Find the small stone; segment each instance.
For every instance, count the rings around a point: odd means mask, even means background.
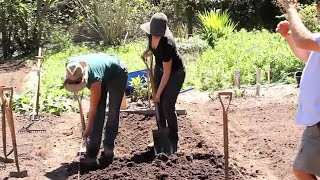
[[[66,136],[69,136],[73,134],[73,130],[71,129],[66,129],[62,131],[62,134]]]

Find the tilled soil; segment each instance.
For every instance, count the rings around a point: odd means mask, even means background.
[[[213,149],[208,148],[207,144],[199,133],[190,125],[190,120],[185,117],[179,117],[180,139],[180,152],[174,155],[168,156],[161,154],[155,157],[153,151],[146,148],[148,143],[152,140],[152,134],[151,130],[155,127],[155,121],[154,117],[145,117],[142,115],[122,114],[121,119],[119,133],[116,142],[114,162],[106,168],[88,172],[86,168],[82,167],[82,172],[81,179],[224,179],[224,163],[223,156],[214,152]],[[230,175],[231,179],[243,179],[243,178],[236,169],[230,167]],[[76,179],[77,166],[75,165],[69,169],[70,173],[70,179]],[[248,174],[245,169],[237,167],[245,176],[249,175],[254,177],[254,174]]]

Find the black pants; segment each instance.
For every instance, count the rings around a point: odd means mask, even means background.
[[[174,71],[171,72],[170,77],[161,95],[159,107],[160,121],[160,126],[163,127],[168,127],[170,131],[169,136],[170,139],[172,143],[178,143],[178,129],[177,116],[175,112],[175,104],[180,91],[184,82],[185,76],[185,72],[184,68],[181,68],[180,70]],[[160,83],[163,74],[163,70],[158,67],[155,67],[154,76],[155,85],[157,90]]]

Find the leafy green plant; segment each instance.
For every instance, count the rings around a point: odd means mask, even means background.
[[[247,84],[252,85],[256,83],[256,69],[261,68],[263,72],[262,79],[262,83],[266,83],[267,79],[266,73],[270,65],[271,73],[271,82],[284,82],[289,74],[303,68],[304,64],[293,55],[290,48],[285,41],[279,34],[271,33],[265,30],[248,32],[246,30],[242,30],[230,36],[218,40],[215,47],[213,49],[209,48],[199,57],[197,61],[192,62],[188,62],[186,77],[185,83],[189,86],[194,86],[198,89],[203,90],[214,90],[222,88],[230,88],[233,84],[234,70],[240,70],[241,76],[241,84],[243,85]]]
[[[197,36],[194,36],[187,39],[183,38],[178,39],[177,42],[179,51],[181,54],[198,53],[205,51],[208,47],[208,43]]]
[[[72,36],[66,31],[56,30],[52,32],[51,38],[51,42],[54,46],[55,50],[60,51],[68,48],[72,46]]]
[[[20,113],[20,114],[24,114],[31,111],[33,109],[33,105],[32,98],[34,95],[35,94],[30,91],[29,91],[22,95],[14,95],[13,100],[12,107],[14,111]]]
[[[148,86],[146,77],[138,75],[137,77],[131,79],[130,84],[133,88],[132,97],[132,101],[135,102],[139,100],[143,101],[148,99]]]
[[[320,32],[320,25],[319,21],[316,16],[317,16],[316,5],[317,4],[314,4],[310,5],[301,5],[301,9],[300,9],[299,13],[301,16],[304,24],[310,31],[315,32]]]
[[[230,19],[228,11],[212,10],[208,11],[203,12],[205,13],[200,13],[198,16],[200,20],[201,24],[201,28],[200,33],[204,39],[208,41],[209,45],[214,46],[216,41],[220,38],[233,32],[236,26],[237,25],[231,21],[233,20]]]

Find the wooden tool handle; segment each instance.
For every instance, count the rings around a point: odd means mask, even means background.
[[[230,104],[231,104],[232,96],[233,93],[231,92],[219,92],[218,95],[220,101],[224,112],[228,111]],[[229,102],[227,106],[227,108],[224,107],[226,106],[224,106],[222,98],[221,97],[223,96],[229,96]]]
[[[0,87],[0,94],[2,102],[6,101],[7,103],[11,104],[13,95],[13,87]],[[11,92],[9,94],[9,96],[7,96],[5,92],[7,91]]]

